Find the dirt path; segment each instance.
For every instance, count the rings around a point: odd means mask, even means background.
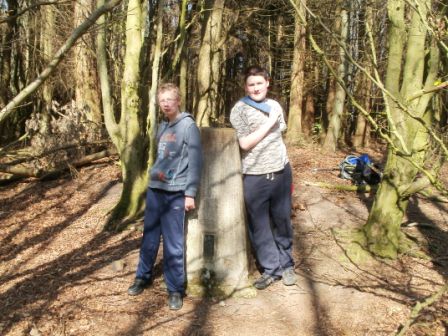
[[[369,195],[340,192],[304,186],[304,180],[338,181],[334,173],[312,174],[310,168],[335,166],[343,154],[318,157],[313,149],[290,150],[296,180],[295,199],[296,210],[294,219],[296,270],[300,278],[297,286],[287,287],[278,282],[252,299],[231,298],[223,300],[212,298],[204,299],[187,297],[183,309],[178,312],[168,311],[159,262],[155,284],[138,297],[129,297],[125,291],[133,279],[141,233],[137,230],[128,230],[119,234],[112,234],[102,231],[106,213],[115,204],[120,190],[117,167],[110,163],[83,169],[78,176],[42,183],[27,181],[0,190],[0,335],[299,335],[392,335],[408,317],[412,306],[432,293],[445,282],[448,274],[448,218],[447,204],[436,204],[420,199],[412,199],[408,221],[426,224],[405,229],[408,234],[422,243],[432,260],[424,260],[405,256],[395,262],[372,260],[360,264],[362,252],[348,248],[343,237],[347,230],[359,227],[365,221],[371,199]],[[412,327],[408,335],[446,335],[448,328],[448,301],[446,296],[434,306],[426,309],[416,325]]]

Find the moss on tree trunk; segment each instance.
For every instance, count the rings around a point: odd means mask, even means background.
[[[428,130],[431,126],[434,118],[434,111],[428,108],[431,99],[431,95],[422,96],[418,101],[411,98],[413,94],[425,87],[431,86],[438,74],[439,68],[439,56],[438,49],[431,46],[435,44],[427,39],[427,24],[421,20],[426,17],[427,11],[431,6],[431,1],[425,0],[423,5],[417,9],[410,7],[406,8],[406,2],[402,0],[388,0],[388,11],[390,22],[388,64],[386,78],[386,91],[384,92],[389,133],[392,141],[389,145],[388,156],[383,179],[380,185],[367,221],[363,228],[366,237],[369,250],[379,256],[389,258],[396,258],[399,253],[407,250],[409,245],[400,229],[408,204],[408,199],[415,188],[417,173],[426,171],[424,165],[429,165],[426,158],[431,149],[431,145]],[[410,17],[405,15],[407,9],[411,13]],[[429,48],[429,59],[426,53]]]

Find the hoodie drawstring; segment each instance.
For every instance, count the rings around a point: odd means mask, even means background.
[[[266,175],[266,179],[269,180],[273,181],[274,179],[274,173],[267,173]]]

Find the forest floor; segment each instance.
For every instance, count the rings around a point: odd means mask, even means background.
[[[286,287],[279,281],[253,298],[198,298],[187,296],[182,311],[169,311],[166,305],[166,295],[162,279],[160,259],[157,264],[154,284],[137,297],[128,296],[126,292],[134,277],[141,232],[134,229],[113,233],[103,231],[106,216],[119,197],[121,188],[119,167],[113,160],[105,160],[55,180],[46,181],[24,180],[0,188],[0,335],[7,335],[253,335],[393,335],[408,321],[413,306],[433,294],[448,280],[448,204],[415,197],[411,199],[403,232],[420,244],[428,259],[405,255],[395,261],[370,258],[362,249],[353,249],[346,238],[351,230],[361,227],[365,223],[373,195],[306,185],[305,181],[338,184],[350,184],[338,177],[338,171],[313,171],[313,168],[336,168],[347,152],[323,153],[309,144],[300,148],[289,148],[295,179],[293,223],[294,227],[296,268],[299,280],[296,286]],[[448,335],[448,298],[446,294],[440,300],[423,310],[406,335]],[[384,150],[367,151],[375,160],[382,161]],[[258,277],[255,270],[251,277]]]

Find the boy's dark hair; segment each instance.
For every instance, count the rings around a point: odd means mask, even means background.
[[[255,65],[247,68],[244,73],[244,82],[246,82],[248,77],[253,76],[263,76],[268,82],[270,79],[269,72],[264,68],[261,67],[257,65]]]

